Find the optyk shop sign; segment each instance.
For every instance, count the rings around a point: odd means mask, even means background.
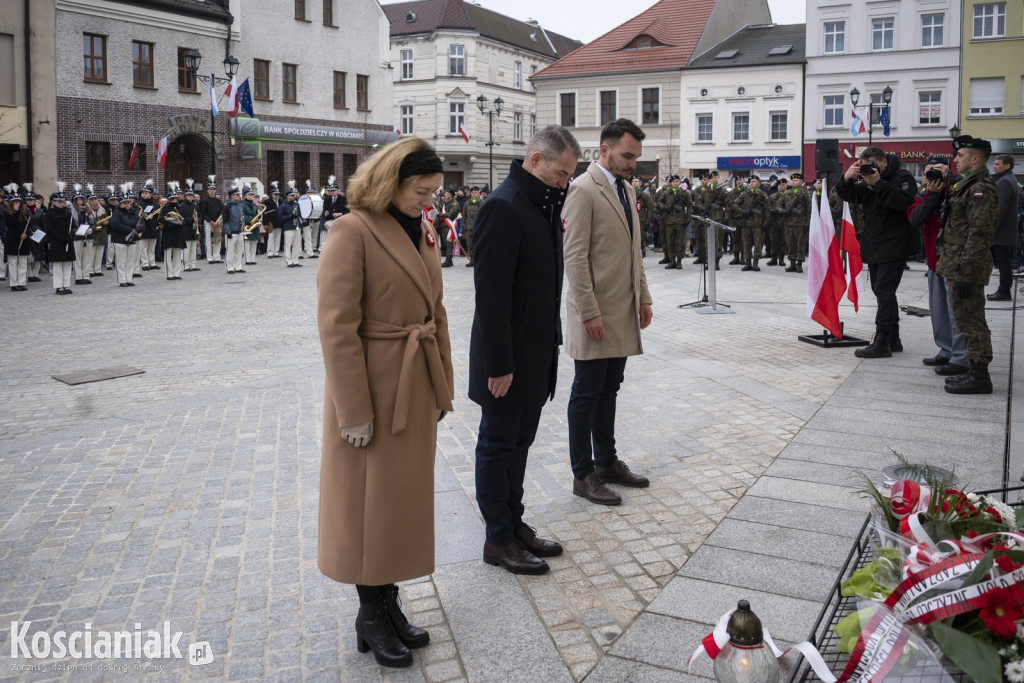
[[[764,155],[762,156],[743,156],[717,157],[717,168],[721,170],[752,170],[761,169],[765,170],[786,169],[798,169],[802,166],[800,156],[788,156]]]

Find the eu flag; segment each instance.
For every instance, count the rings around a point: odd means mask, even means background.
[[[882,110],[880,116],[880,122],[883,128],[883,135],[887,137],[890,136],[890,113],[889,106],[887,103]]]
[[[248,78],[238,87],[238,100],[240,108],[245,113],[251,118],[255,118]]]

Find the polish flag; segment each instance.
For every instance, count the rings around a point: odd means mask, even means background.
[[[838,306],[846,287],[839,247],[836,241],[834,226],[826,198],[824,209],[819,211],[818,196],[811,194],[812,212],[809,230],[808,257],[808,289],[807,312],[810,317],[824,327],[836,338],[843,338],[839,317]],[[821,197],[827,198],[827,180],[823,182]]]
[[[397,135],[402,136],[402,133],[400,127],[396,126],[394,130]]]
[[[459,131],[466,143],[469,143],[470,137],[467,129],[464,122],[460,124]]]
[[[854,311],[859,311],[857,278],[863,268],[863,263],[861,259],[859,243],[856,236],[849,204],[844,202],[841,230],[841,249],[847,253],[847,269],[845,277],[848,285],[846,294],[848,299],[854,306]]]
[[[159,163],[161,168],[165,167],[168,140],[166,136],[155,143],[155,146]],[[134,157],[134,150],[133,152],[133,159]]]
[[[445,218],[444,220],[449,228],[448,239],[455,241],[457,239],[456,222],[450,219]]]
[[[233,75],[225,91],[225,97],[227,100],[227,112],[229,116],[234,117],[238,113],[240,105],[239,106],[238,90],[236,82],[236,77]]]
[[[137,156],[137,143],[133,143],[132,151],[131,151],[129,160],[128,161],[128,168],[130,169],[134,168],[135,163]]]

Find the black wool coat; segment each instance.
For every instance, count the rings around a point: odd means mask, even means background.
[[[864,230],[858,235],[863,263],[874,264],[905,260],[919,250],[919,242],[917,232],[908,219],[907,212],[916,199],[917,182],[909,172],[901,168],[898,157],[893,154],[887,154],[887,167],[881,178],[873,187],[858,179],[851,181],[842,178],[837,186],[837,194],[845,201],[862,205],[864,213]]]
[[[74,238],[75,232],[78,226],[70,208],[66,206],[60,209],[54,208],[46,210],[43,219],[43,230],[46,234],[46,239],[49,246],[49,262],[69,262],[75,260]]]

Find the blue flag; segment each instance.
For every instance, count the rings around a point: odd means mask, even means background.
[[[217,101],[216,95],[214,89],[214,84],[215,80],[211,72],[210,79],[210,89],[211,107],[212,115],[215,116],[219,113],[217,105]]]
[[[251,118],[255,118],[250,88],[248,79],[247,77],[238,88],[237,93],[239,105],[239,108]]]
[[[880,115],[880,122],[883,128],[883,135],[887,137],[890,136],[890,118],[889,105],[885,105]]]

